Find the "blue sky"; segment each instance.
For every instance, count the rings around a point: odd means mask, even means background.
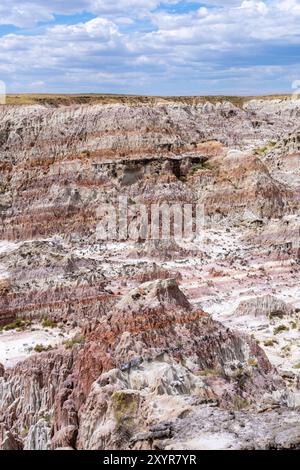
[[[0,0],[0,78],[6,85],[8,92],[19,92],[80,93],[95,92],[166,95],[235,94],[241,95],[292,92],[292,81],[300,79],[300,0],[230,0],[226,1],[130,0],[47,0]]]

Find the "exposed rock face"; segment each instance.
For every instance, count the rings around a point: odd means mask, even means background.
[[[0,106],[0,312],[0,389],[0,449],[86,449],[299,448],[299,312],[300,304],[299,275],[300,266],[299,223],[300,182],[298,121],[300,102],[296,100],[240,100],[238,105],[230,102],[214,103],[189,99],[176,102],[149,100],[115,104]],[[174,233],[180,224],[178,214],[183,206],[195,213],[197,203],[204,210],[201,232],[181,238]],[[144,221],[153,222],[153,214],[142,215],[155,204],[159,206],[172,205],[169,238],[163,231],[163,215],[157,217],[159,237],[151,237],[144,229]],[[108,228],[107,215],[113,207],[120,221],[120,197],[126,199],[129,238],[120,226],[110,230],[108,239],[100,238],[99,227]]]
[[[12,435],[16,441],[22,441],[24,448],[40,450],[47,449],[50,443],[51,430],[54,416],[59,412],[60,426],[69,423],[65,421],[66,413],[60,403],[63,397],[63,402],[71,391],[67,379],[71,373],[74,361],[74,353],[61,352],[46,353],[19,364],[16,368],[9,371],[0,379],[0,410],[1,422],[4,429]],[[68,410],[68,419],[72,418],[72,411]],[[74,419],[76,422],[76,414],[74,410]]]
[[[1,380],[0,397],[2,422],[16,440],[22,438],[24,448],[44,449],[69,446],[88,449],[127,448],[140,440],[135,434],[146,432],[145,421],[153,426],[160,426],[160,415],[155,419],[152,410],[168,401],[168,395],[177,405],[174,411],[174,418],[183,412],[193,400],[196,404],[214,400],[226,407],[232,407],[237,400],[250,404],[264,391],[268,393],[283,385],[262,350],[250,339],[232,332],[210,318],[207,314],[192,307],[173,279],[147,283],[132,291],[115,306],[111,315],[103,319],[94,331],[86,335],[86,342],[77,353],[66,353],[58,352],[31,359],[5,374]]]
[[[261,316],[270,317],[268,318],[277,317],[283,317],[288,315],[291,313],[291,309],[286,303],[275,297],[270,295],[265,296],[256,298],[241,302],[236,312],[237,315],[251,315],[255,317]]]
[[[292,412],[284,410],[280,415],[280,421],[278,424],[278,411],[266,408],[263,412],[250,414],[245,411],[222,411],[215,407],[200,406],[194,413],[177,420],[173,428],[173,433],[177,436],[176,440],[166,439],[166,449],[171,450],[181,449],[186,450],[200,449],[207,450],[221,449],[234,450],[268,450],[281,449],[299,450],[300,442],[299,414],[296,412]]]
[[[2,237],[11,240],[44,237],[58,233],[79,233],[86,236],[94,229],[93,222],[95,211],[105,192],[104,188],[111,185],[111,178],[115,179],[114,184],[125,188],[139,182],[146,175],[163,173],[177,177],[185,175],[191,162],[196,163],[208,153],[216,154],[216,147],[210,148],[201,147],[203,141],[213,140],[232,145],[253,144],[258,146],[263,142],[277,138],[296,126],[293,112],[299,109],[299,101],[265,104],[265,109],[257,102],[247,103],[242,110],[229,103],[191,106],[178,104],[147,106],[82,106],[51,108],[40,106],[16,107],[2,107],[0,111],[1,159],[2,170],[1,183],[1,203],[3,220]],[[162,160],[156,154],[170,154],[181,155],[188,151],[193,153],[183,162],[168,158]],[[155,154],[153,162],[140,157]],[[132,155],[139,155],[139,160],[128,161]],[[265,184],[262,177],[258,187]],[[156,190],[155,201],[159,197]]]
[[[196,361],[195,366],[196,370],[211,369],[223,369],[233,362],[246,362],[251,356],[251,350],[255,349],[253,344],[243,342],[241,338],[229,332],[219,324],[212,321],[207,315],[191,306],[174,281],[170,280],[144,284],[130,293],[117,304],[112,315],[103,319],[97,328],[90,336],[87,346],[80,356],[80,367],[79,376],[85,381],[89,379],[96,379],[100,374],[116,367],[123,370],[130,369],[132,361],[140,361],[144,356],[155,357],[165,353],[180,360],[186,357],[191,357]],[[266,368],[266,372],[270,372],[266,358],[261,355],[262,368]],[[83,390],[88,391],[90,383],[84,383]],[[91,376],[91,370],[96,372]]]
[[[50,450],[50,445],[49,445],[51,437],[51,429],[45,420],[42,419],[30,428],[29,432],[24,445],[24,450],[29,450],[33,449],[38,450]]]

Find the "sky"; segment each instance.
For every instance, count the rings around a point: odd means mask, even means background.
[[[250,95],[292,92],[292,82],[300,79],[300,0],[267,0],[263,1],[247,0],[208,1],[186,0],[46,0],[0,0],[0,81],[4,82],[9,93],[116,93],[152,95]]]

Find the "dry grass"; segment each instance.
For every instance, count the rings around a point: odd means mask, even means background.
[[[233,96],[187,96],[169,97],[147,96],[127,95],[105,94],[11,94],[7,96],[7,105],[26,105],[39,104],[53,106],[65,106],[75,104],[92,104],[96,103],[103,104],[116,104],[120,103],[133,105],[140,104],[171,103],[198,104],[208,102],[215,103],[219,101],[229,101],[235,105],[241,107],[245,102],[256,98],[268,100],[277,99],[289,100],[292,96],[288,95],[275,95],[254,97],[254,96],[243,97]]]

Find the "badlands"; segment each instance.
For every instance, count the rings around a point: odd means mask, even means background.
[[[133,450],[248,449],[300,449],[300,247],[299,243],[300,161],[300,100],[291,97],[239,98],[151,98],[105,96],[33,97],[24,99],[14,96],[0,110],[0,450],[110,449]],[[142,212],[154,206],[171,208],[169,234],[162,214],[156,219],[150,211],[143,219]],[[190,213],[189,234],[175,232],[184,207]],[[200,226],[195,220],[196,206],[202,208]],[[146,221],[156,230],[144,231]],[[127,202],[121,212],[120,199]]]

